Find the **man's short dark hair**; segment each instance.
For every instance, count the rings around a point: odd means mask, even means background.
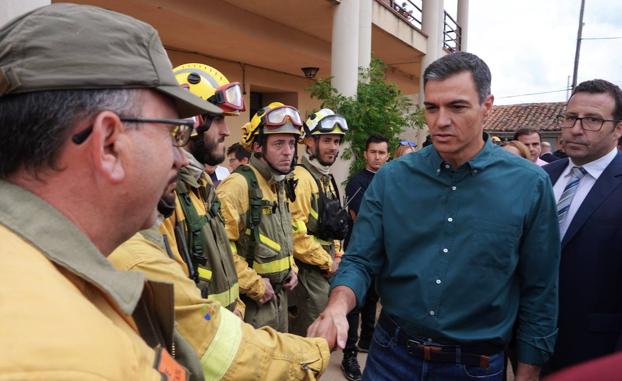
[[[23,168],[35,174],[40,170],[46,168],[61,170],[57,162],[60,151],[77,123],[83,120],[89,120],[101,111],[108,110],[121,114],[133,115],[139,106],[137,90],[117,89],[113,90],[66,90],[44,91],[4,96],[0,97],[0,158],[0,178],[5,178]]]
[[[535,129],[531,128],[520,128],[514,133],[513,140],[519,140],[518,138],[521,136],[536,134],[538,134],[540,142],[541,141],[542,141],[541,135],[539,131]]]
[[[365,151],[367,151],[371,143],[380,143],[384,142],[387,143],[387,147],[388,149],[389,142],[388,138],[382,135],[378,134],[373,134],[368,137],[368,138],[366,142],[365,149]]]
[[[233,153],[234,154],[236,159],[238,160],[242,160],[245,158],[250,160],[251,154],[252,153],[245,149],[244,148],[240,143],[235,143],[229,147],[228,148],[226,152],[227,156]]]
[[[610,95],[614,100],[615,104],[613,112],[613,119],[617,121],[622,121],[622,91],[620,87],[608,81],[601,79],[594,79],[592,80],[585,81],[576,86],[572,93],[571,98],[577,93],[581,92],[593,94],[598,94],[605,93]]]
[[[465,52],[456,52],[445,56],[431,63],[425,70],[423,75],[424,81],[424,87],[429,80],[444,80],[451,76],[467,71],[471,73],[475,84],[479,99],[481,105],[491,93],[491,73],[486,63],[480,58],[473,54]]]

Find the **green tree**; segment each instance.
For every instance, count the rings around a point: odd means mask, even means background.
[[[331,77],[319,80],[313,85],[306,89],[312,97],[321,100],[321,108],[329,108],[342,115],[346,118],[350,129],[345,136],[345,141],[350,143],[350,146],[344,149],[341,156],[346,160],[353,159],[350,165],[349,172],[350,176],[361,170],[365,165],[363,154],[368,136],[372,134],[381,134],[390,139],[390,147],[391,151],[399,144],[399,136],[406,128],[420,128],[424,126],[423,110],[418,106],[414,106],[408,97],[402,94],[395,83],[385,82],[385,75],[386,65],[379,59],[373,58],[368,69],[360,69],[356,97],[346,97],[338,93],[336,89],[331,86]]]

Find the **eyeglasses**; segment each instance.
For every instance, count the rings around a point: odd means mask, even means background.
[[[192,132],[195,121],[191,119],[173,119],[151,118],[120,118],[121,122],[134,123],[155,123],[172,125],[170,131],[174,147],[184,147],[188,142]],[[91,133],[93,129],[93,124],[84,130],[72,136],[72,141],[77,145],[84,143]]]
[[[595,117],[580,117],[571,115],[561,114],[556,117],[557,124],[562,128],[573,128],[578,120],[580,122],[581,128],[588,131],[597,131],[601,130],[605,122],[611,122],[616,123],[620,120],[608,120]]]
[[[404,140],[405,141],[400,141],[399,145],[413,147],[411,148],[416,148],[417,144],[415,142]]]

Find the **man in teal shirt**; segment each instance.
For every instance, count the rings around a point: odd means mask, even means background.
[[[503,380],[504,351],[515,327],[519,365],[515,380],[538,380],[540,366],[551,356],[556,336],[558,267],[560,248],[556,209],[550,180],[540,168],[495,146],[483,132],[483,119],[492,108],[493,97],[490,93],[490,72],[486,64],[474,54],[460,52],[448,55],[432,63],[424,72],[425,113],[433,144],[418,152],[393,161],[381,169],[366,192],[347,252],[335,278],[328,306],[309,330],[309,335],[325,336],[331,344],[343,347],[347,333],[346,313],[356,305],[362,304],[371,281],[375,276],[383,307],[363,376],[364,380],[438,379],[443,380]]]

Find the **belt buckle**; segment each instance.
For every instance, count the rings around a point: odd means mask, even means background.
[[[433,353],[442,352],[442,347],[438,345],[434,344],[430,344],[422,340],[408,339],[407,344],[407,349],[410,354],[418,354],[415,350],[421,351],[423,354],[423,359],[426,361],[432,361],[431,358]]]

